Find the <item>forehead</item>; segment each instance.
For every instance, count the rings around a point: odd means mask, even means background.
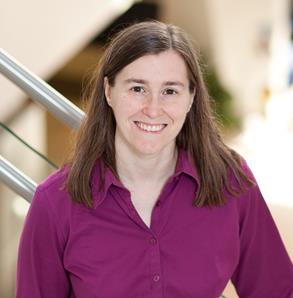
[[[117,80],[124,80],[130,78],[145,79],[149,81],[156,80],[156,81],[160,80],[164,81],[169,80],[176,80],[181,81],[185,84],[188,80],[188,76],[187,69],[185,62],[181,56],[176,52],[172,50],[168,50],[157,54],[153,54],[142,56],[126,66],[119,72],[117,76]]]

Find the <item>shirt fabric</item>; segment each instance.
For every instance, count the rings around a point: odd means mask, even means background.
[[[92,176],[92,191],[94,208],[88,208],[72,201],[66,189],[62,188],[67,172],[66,168],[57,171],[38,186],[26,218],[20,241],[18,257],[16,298],[62,298],[66,297],[91,298],[219,298],[230,278],[240,298],[293,298],[293,267],[268,208],[257,185],[250,187],[236,198],[226,192],[227,202],[224,206],[210,207],[193,207],[192,202],[199,187],[199,177],[196,170],[188,160],[186,152],[180,149],[174,175],[168,179],[152,211],[150,228],[145,224],[137,212],[131,200],[130,193],[113,174],[109,169],[106,170],[104,191],[99,191],[99,169],[97,161]],[[243,168],[248,175],[253,176],[245,162]],[[230,182],[235,186],[236,180],[231,175]]]

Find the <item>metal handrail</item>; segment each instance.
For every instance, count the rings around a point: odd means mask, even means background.
[[[35,182],[15,167],[8,161],[3,157],[0,154],[0,180],[4,183],[14,191],[21,196],[30,203],[32,200],[35,190],[37,186],[36,182]]]
[[[36,76],[12,57],[0,47],[0,73],[13,82],[35,101],[46,107],[54,116],[66,124],[71,128],[75,129],[79,127],[81,122],[85,115],[85,113],[43,80]]]
[[[85,113],[67,99],[48,84],[27,69],[2,49],[0,47],[0,73],[13,82],[35,101],[42,105],[55,116],[71,128],[76,129],[80,126],[81,122],[85,116]],[[15,167],[8,161],[0,155],[0,180],[30,203],[32,199],[37,185],[38,184],[31,179]]]

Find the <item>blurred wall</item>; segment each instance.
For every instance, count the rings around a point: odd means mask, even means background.
[[[25,1],[12,0],[1,2],[0,17],[0,47],[13,56],[34,73],[43,78],[47,78],[51,76],[67,61],[79,50],[83,48],[97,33],[102,31],[105,27],[126,10],[136,1],[134,0],[114,0],[110,1],[96,0],[73,1],[67,0],[60,1],[56,0],[47,1],[45,0],[29,0]],[[0,117],[9,110],[11,110],[21,102],[23,97],[21,92],[13,85],[0,75],[1,97],[1,105],[9,100],[9,105],[4,109],[0,109]]]
[[[288,56],[289,39],[289,0],[261,0],[257,1],[225,0],[218,1],[214,0],[184,0],[180,1],[172,0],[159,0],[162,6],[162,19],[168,22],[172,22],[186,29],[199,45],[201,50],[209,59],[209,63],[215,67],[222,83],[232,94],[234,98],[234,107],[240,118],[251,112],[258,112],[263,108],[262,95],[265,90],[277,84],[284,87],[284,79],[288,72],[288,60],[284,59],[284,54]],[[276,68],[271,68],[273,63]]]

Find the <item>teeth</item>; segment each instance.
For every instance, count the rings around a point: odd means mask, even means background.
[[[138,127],[146,131],[147,131],[151,132],[149,131],[156,132],[162,130],[165,126],[164,124],[158,125],[147,125],[140,122],[135,122]]]

